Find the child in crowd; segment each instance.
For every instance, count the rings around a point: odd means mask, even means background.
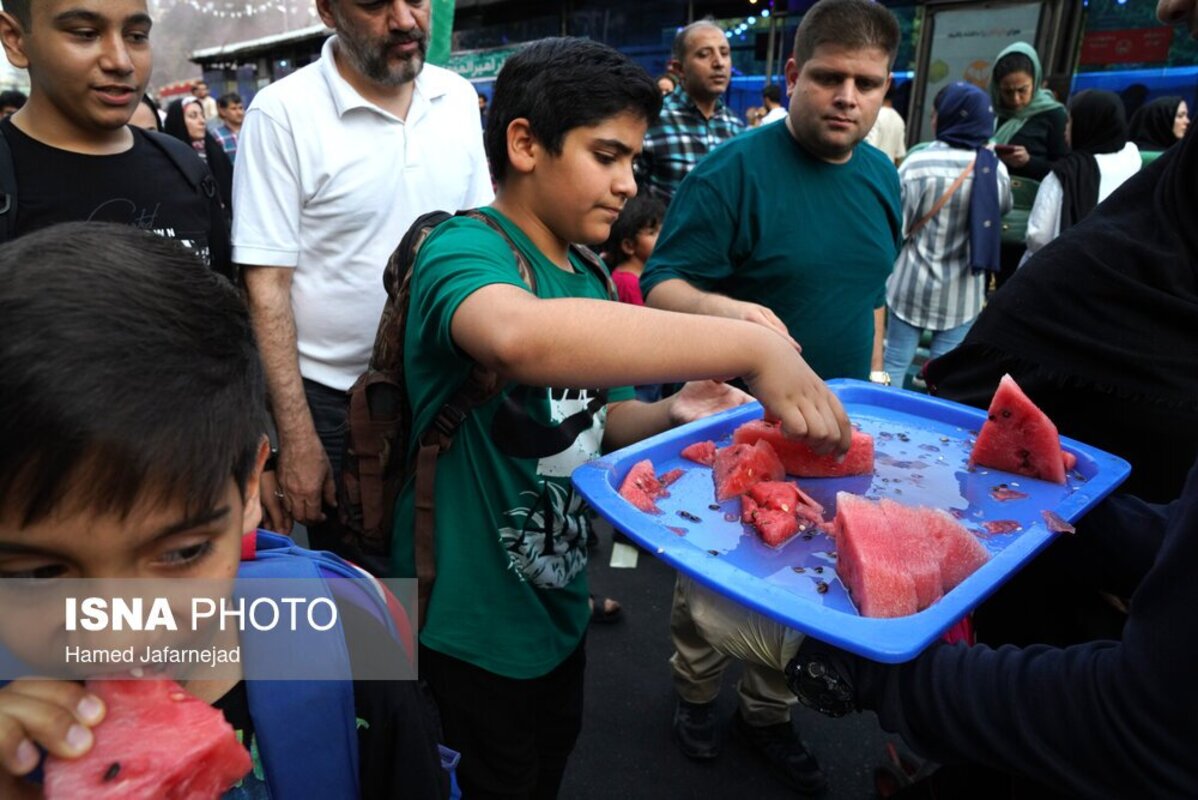
[[[655,404],[634,401],[628,385],[740,376],[786,430],[824,452],[847,449],[851,429],[840,404],[785,337],[763,326],[741,320],[665,312],[607,301],[606,281],[570,243],[604,243],[624,204],[637,193],[632,167],[648,125],[659,113],[662,95],[650,77],[629,58],[602,44],[576,39],[552,39],[531,43],[507,61],[495,85],[485,139],[498,190],[496,202],[482,211],[504,233],[468,216],[446,221],[429,235],[414,266],[404,362],[416,430],[424,430],[477,363],[499,373],[507,382],[498,396],[472,410],[437,463],[435,582],[421,635],[421,669],[440,707],[447,745],[462,752],[459,775],[464,797],[555,797],[581,726],[585,631],[590,614],[585,570],[589,524],[582,499],[569,483],[572,470],[593,457],[746,399],[727,385],[704,379]],[[397,576],[414,576],[414,487],[407,486],[398,500],[392,563]],[[535,275],[535,295],[516,269],[511,247],[519,248]]]
[[[236,290],[178,243],[119,224],[68,223],[25,235],[0,250],[0,371],[6,378],[0,397],[0,578],[37,597],[37,582],[51,591],[70,578],[226,579],[239,572],[244,538],[261,521],[260,476],[270,447],[264,434],[264,378],[247,312]],[[309,785],[316,797],[444,797],[449,789],[438,757],[433,716],[415,681],[355,681],[349,717],[327,712],[326,704],[274,708],[270,726],[257,712],[255,681],[230,678],[188,682],[188,691],[223,712],[251,754],[255,768],[225,798],[299,797],[280,788],[274,777],[294,775],[325,755],[273,746],[265,728],[286,731],[288,724],[344,756],[356,746],[357,764],[327,762],[339,779],[331,789],[323,771]],[[61,758],[77,757],[91,749],[106,709],[79,683],[30,678],[0,685],[0,798],[42,796],[25,779],[39,764],[38,746]],[[22,622],[26,636],[36,640],[32,622]],[[408,657],[396,640],[394,657]],[[357,741],[342,741],[357,726]],[[295,716],[278,725],[277,713]],[[287,557],[308,559],[298,548]]]
[[[644,303],[640,287],[640,277],[653,250],[665,215],[665,205],[655,197],[638,196],[630,199],[613,226],[607,243],[604,247],[604,254],[611,271],[611,276],[620,301],[642,307]],[[635,387],[637,400],[652,402],[661,399],[662,387],[658,383]]]
[[[640,277],[655,245],[665,214],[665,205],[655,198],[644,196],[630,198],[613,225],[604,252],[620,301],[639,306],[644,305],[639,283]]]

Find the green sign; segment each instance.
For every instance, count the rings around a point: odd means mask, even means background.
[[[427,58],[429,63],[443,67],[449,59],[452,46],[452,37],[454,14],[454,0],[433,0],[431,12],[432,27]]]
[[[446,68],[469,80],[492,80],[496,78],[505,61],[520,49],[519,47],[505,47],[482,50],[457,52],[450,55]]]

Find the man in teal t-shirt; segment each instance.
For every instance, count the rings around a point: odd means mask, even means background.
[[[881,330],[885,283],[898,253],[902,230],[900,184],[894,164],[883,153],[862,141],[873,125],[890,82],[889,70],[898,44],[897,22],[883,6],[864,0],[823,0],[803,17],[786,71],[790,108],[785,122],[762,127],[728,142],[705,159],[683,181],[670,206],[661,234],[640,283],[648,306],[756,321],[798,341],[805,359],[820,376],[885,379],[882,369]],[[787,783],[801,791],[818,791],[826,782],[814,759],[799,743],[789,720],[793,699],[780,672],[746,664],[733,730],[760,752]],[[707,760],[718,755],[719,741],[713,710],[727,658],[716,653],[696,630],[683,595],[676,589],[671,625],[676,651],[671,660],[679,697],[673,726],[685,755]]]

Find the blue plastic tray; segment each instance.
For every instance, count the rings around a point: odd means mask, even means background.
[[[1041,512],[1048,509],[1073,522],[1125,480],[1131,468],[1123,459],[1063,437],[1062,445],[1079,459],[1065,486],[985,468],[966,469],[972,441],[987,415],[984,411],[924,395],[858,381],[829,381],[855,425],[875,438],[875,472],[872,476],[800,479],[800,486],[824,506],[828,520],[834,515],[837,491],[946,509],[977,535],[993,556],[990,561],[934,605],[912,616],[890,619],[861,618],[836,574],[833,541],[820,532],[806,539],[802,533],[774,550],[739,522],[740,499],[725,500],[716,511],[711,469],[679,457],[682,447],[708,438],[726,445],[736,427],[763,414],[757,402],[683,426],[608,455],[575,471],[572,479],[580,492],[612,525],[673,566],[743,604],[827,642],[878,661],[896,663],[913,658],[1042,550],[1052,538]],[[670,487],[670,497],[658,499],[661,515],[642,513],[618,495],[618,487],[633,464],[648,457],[659,474],[680,466],[686,473]],[[1028,497],[1001,501],[991,493],[1002,484]],[[1017,522],[1019,530],[1003,534],[990,533],[985,523]],[[696,523],[678,512],[699,517]]]

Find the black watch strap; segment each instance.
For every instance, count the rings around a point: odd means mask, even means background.
[[[854,690],[848,678],[840,673],[833,664],[823,658],[821,653],[804,654],[801,648],[799,653],[786,665],[785,676],[789,687],[801,703],[827,716],[840,717],[857,710]]]

